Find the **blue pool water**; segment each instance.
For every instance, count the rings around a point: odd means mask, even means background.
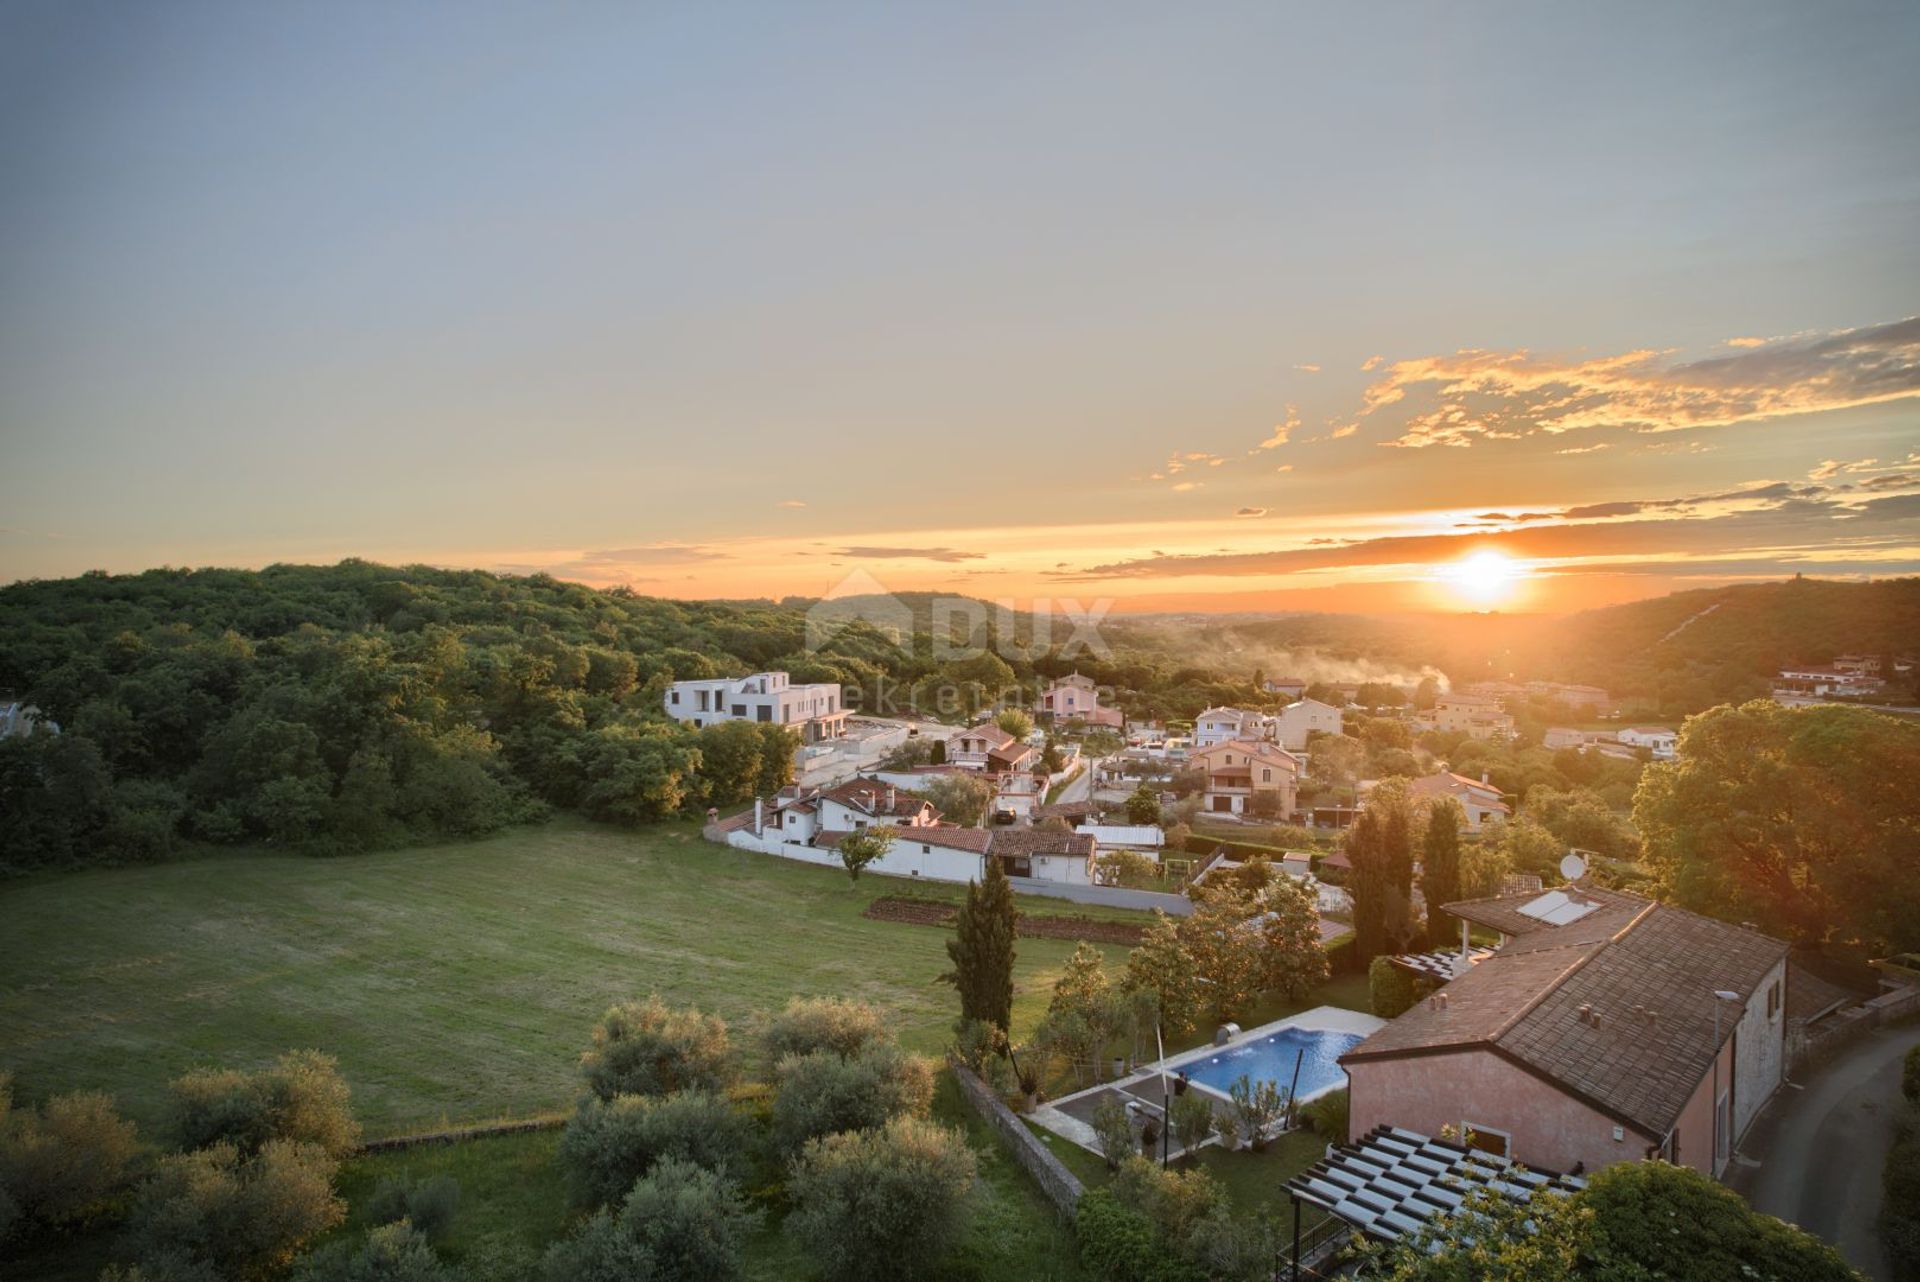
[[[1345,1076],[1336,1059],[1364,1039],[1359,1034],[1292,1028],[1284,1028],[1225,1049],[1209,1051],[1172,1066],[1174,1072],[1184,1071],[1191,1079],[1226,1094],[1243,1073],[1257,1083],[1262,1080],[1273,1080],[1284,1095],[1291,1082],[1300,1051],[1306,1052],[1299,1066],[1298,1095],[1303,1099],[1330,1086],[1344,1083]]]

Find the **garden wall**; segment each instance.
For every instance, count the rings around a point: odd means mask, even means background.
[[[1072,1220],[1084,1190],[1082,1183],[1007,1106],[991,1088],[963,1064],[949,1058],[950,1067],[967,1101],[1007,1142],[1017,1161],[1035,1180],[1063,1217]]]
[[[1790,1074],[1797,1076],[1822,1065],[1844,1049],[1853,1045],[1875,1029],[1920,1015],[1920,985],[1910,985],[1882,994],[1819,1023],[1811,1032],[1799,1029],[1789,1030],[1787,1053]]]
[[[1032,878],[1009,877],[1008,882],[1017,893],[1066,899],[1083,904],[1148,911],[1157,908],[1171,916],[1180,917],[1191,915],[1193,908],[1191,901],[1181,895],[1116,887],[1064,883]]]

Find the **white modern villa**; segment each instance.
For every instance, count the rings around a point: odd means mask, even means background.
[[[841,703],[841,689],[836,683],[791,684],[786,672],[763,672],[744,677],[676,681],[667,688],[663,697],[666,713],[677,720],[700,727],[736,720],[778,724],[793,728],[805,743],[844,736],[848,714]]]

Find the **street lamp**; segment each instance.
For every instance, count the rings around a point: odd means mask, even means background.
[[[1712,1051],[1712,1097],[1710,1103],[1712,1114],[1712,1145],[1710,1163],[1711,1173],[1717,1177],[1720,1158],[1720,1144],[1722,1129],[1719,1083],[1719,1070],[1721,1043],[1721,1017],[1722,1003],[1737,1003],[1741,1001],[1739,994],[1726,990],[1713,990],[1714,1033]]]

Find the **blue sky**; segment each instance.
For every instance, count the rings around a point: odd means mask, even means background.
[[[1557,544],[1542,605],[1643,594],[1699,579],[1783,572],[1796,561],[1870,574],[1920,567],[1914,516],[1862,496],[1899,497],[1902,460],[1920,448],[1920,341],[1890,325],[1920,310],[1920,8],[1910,5],[717,6],[11,5],[0,19],[0,417],[11,484],[0,577],[360,556],[537,569],[673,595],[818,593],[857,564],[892,584],[1034,594],[1056,579],[1147,603],[1381,603],[1419,567],[1357,554],[1349,564],[1222,575],[1190,559],[1465,531],[1479,515],[1695,498],[1808,479],[1831,461],[1824,493],[1706,505],[1678,544],[1633,512],[1673,575],[1588,573]],[[1449,384],[1463,348],[1552,377]],[[1809,344],[1841,330],[1872,338],[1809,364]],[[1528,558],[1530,522],[1489,526]],[[1544,430],[1578,396],[1588,426]],[[1790,540],[1749,532],[1793,516]],[[1644,351],[1623,381],[1604,362]]]

